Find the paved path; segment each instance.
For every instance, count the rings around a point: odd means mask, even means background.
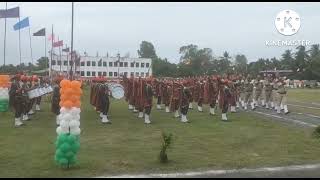
[[[179,173],[159,174],[146,174],[132,175],[110,176],[101,176],[96,178],[207,178],[211,177],[220,178],[241,178],[248,177],[246,178],[261,177],[273,177],[271,178],[280,177],[302,177],[307,178],[307,177],[311,178],[320,177],[320,164],[314,164],[310,165],[299,165],[295,166],[277,167],[271,167],[252,169],[243,169],[221,170],[216,170],[197,172],[183,172]]]

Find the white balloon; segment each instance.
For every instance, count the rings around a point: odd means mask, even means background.
[[[63,119],[67,121],[70,121],[72,119],[72,115],[70,113],[66,113],[63,115]]]
[[[80,121],[72,120],[72,122],[71,120],[69,124],[70,128],[71,129],[75,129],[75,128],[80,126]]]
[[[69,128],[69,122],[65,120],[62,120],[60,123],[60,127],[65,129]]]
[[[56,132],[59,136],[62,132],[62,131],[61,127],[57,127],[56,130]]]
[[[79,127],[78,128],[74,128],[70,129],[70,134],[75,135],[80,135],[81,131]]]

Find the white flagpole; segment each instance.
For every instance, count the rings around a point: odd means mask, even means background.
[[[20,23],[19,25],[19,50],[20,64],[20,69],[21,67],[21,42],[20,29]],[[19,15],[19,23],[20,21],[20,13]]]
[[[29,25],[29,30],[30,44],[31,58],[32,63],[33,65],[33,60],[32,47],[31,36],[30,27]]]
[[[4,34],[4,67],[6,64],[6,26],[7,22],[6,24],[7,20],[6,22],[6,17],[5,15],[5,19]],[[7,1],[6,3],[6,14],[7,12]]]

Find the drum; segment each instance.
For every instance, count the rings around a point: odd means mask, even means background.
[[[38,94],[37,89],[32,89],[34,90],[31,90],[27,92],[29,99],[32,99],[38,97]]]
[[[111,91],[112,97],[116,99],[120,99],[124,97],[124,89],[122,85],[117,83],[109,83],[107,84],[110,91]]]

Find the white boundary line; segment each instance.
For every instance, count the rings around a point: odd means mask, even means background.
[[[312,115],[313,114],[308,114],[296,112],[294,112],[295,114],[304,115],[316,118],[320,118],[320,116]]]
[[[237,173],[247,173],[268,172],[274,172],[287,171],[306,170],[310,170],[320,168],[320,164],[313,164],[309,165],[295,165],[291,166],[275,167],[268,167],[253,169],[246,169],[248,168],[240,169],[220,170],[213,170],[198,172],[189,172],[179,173],[159,174],[150,174],[130,175],[109,176],[104,176],[94,177],[97,178],[141,178],[154,177],[167,178],[172,177],[170,178],[185,177],[199,176],[203,175],[210,176],[226,174]]]
[[[315,107],[305,106],[293,104],[287,104],[290,106],[294,106],[306,108],[312,109],[316,109],[320,110],[320,107]]]
[[[263,114],[264,115],[273,117],[282,119],[293,122],[298,124],[307,126],[312,127],[317,127],[317,125],[309,123],[303,122],[304,121],[295,120],[279,116],[265,113],[258,111],[251,111],[259,114]]]

